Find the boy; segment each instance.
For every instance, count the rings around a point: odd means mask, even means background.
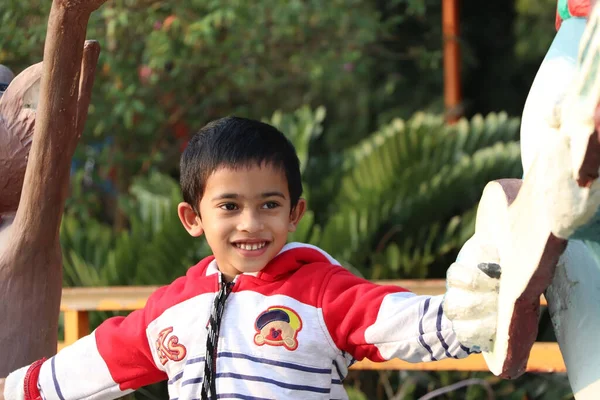
[[[189,269],[187,275],[156,291],[149,299],[144,309],[107,320],[92,333],[48,360],[40,360],[10,374],[5,382],[4,399],[107,399],[116,398],[150,383],[167,380],[170,399],[214,399],[219,398],[258,399],[336,399],[347,398],[342,383],[351,363],[366,357],[374,361],[382,361],[397,357],[413,362],[466,357],[471,351],[459,342],[442,307],[442,297],[418,296],[396,286],[379,286],[354,276],[323,251],[313,246],[297,243],[286,244],[287,234],[295,230],[305,210],[298,157],[291,143],[273,126],[243,118],[227,117],[206,125],[189,143],[181,158],[181,185],[184,201],[178,205],[178,215],[187,232],[194,237],[204,235],[214,254]],[[483,332],[470,328],[486,312],[495,308],[493,301],[482,305],[479,296],[456,297],[455,314],[462,314],[463,337],[487,337],[494,332]],[[476,271],[473,280],[489,278]]]

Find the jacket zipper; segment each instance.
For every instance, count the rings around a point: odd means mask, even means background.
[[[202,383],[202,400],[216,400],[217,396],[216,391],[216,365],[218,350],[218,342],[220,327],[227,299],[231,293],[236,281],[236,279],[228,283],[223,281],[223,276],[219,271],[218,285],[219,289],[213,303],[209,320],[206,347],[206,351],[204,375],[204,379]]]

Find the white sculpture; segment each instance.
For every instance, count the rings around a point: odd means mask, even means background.
[[[488,324],[496,329],[494,337],[458,336],[466,344],[480,347],[491,371],[497,375],[513,379],[524,372],[529,352],[537,334],[540,294],[545,291],[556,336],[565,361],[572,390],[577,400],[597,399],[600,395],[600,270],[600,236],[600,183],[597,178],[600,165],[600,143],[599,139],[600,115],[597,107],[600,101],[600,5],[589,12],[595,1],[560,1],[558,5],[557,34],[534,80],[523,112],[521,139],[524,179],[492,181],[486,188],[479,206],[475,234],[462,249],[457,261],[448,272],[449,296],[460,289],[452,285],[454,275],[467,265],[472,268],[480,263],[498,263],[502,270],[498,294],[498,319]]]

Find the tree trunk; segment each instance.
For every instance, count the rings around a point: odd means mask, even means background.
[[[4,349],[0,358],[0,376],[5,376],[12,370],[56,353],[59,308],[62,286],[62,260],[59,239],[59,230],[68,189],[71,158],[82,132],[89,103],[99,48],[97,42],[84,42],[89,15],[106,0],[54,0],[49,17],[40,85],[39,102],[35,111],[35,126],[19,202],[15,213],[5,209],[0,219],[0,331],[0,347]],[[14,130],[28,126],[20,123],[19,118],[30,118],[32,105],[17,96],[10,97],[10,85],[2,99],[2,109],[13,109],[12,122],[0,135],[21,135]],[[18,178],[0,188],[0,197],[5,196],[21,184]],[[20,157],[22,152],[5,151],[9,156]],[[7,173],[0,161],[0,175]],[[10,173],[19,178],[19,170]],[[9,104],[10,98],[20,100]]]

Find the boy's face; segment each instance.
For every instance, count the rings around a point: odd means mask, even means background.
[[[267,263],[276,256],[286,243],[288,232],[294,232],[305,210],[305,202],[302,198],[292,212],[287,180],[283,170],[268,165],[254,166],[236,169],[219,168],[208,178],[199,207],[201,218],[196,215],[188,203],[179,204],[179,216],[189,233],[195,237],[204,233],[216,259],[220,271],[230,280],[240,273],[257,272],[264,268]]]

